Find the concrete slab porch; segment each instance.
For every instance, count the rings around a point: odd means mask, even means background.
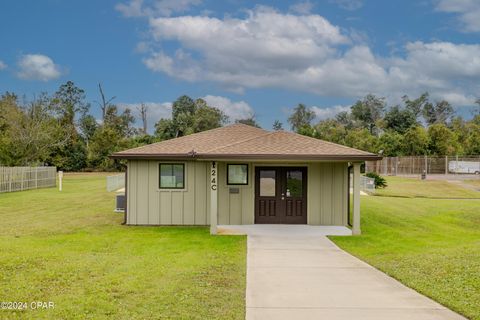
[[[332,235],[343,236],[352,235],[351,229],[343,226],[325,226],[303,225],[299,225],[277,224],[273,225],[269,224],[256,224],[254,225],[219,225],[217,228],[218,234],[229,235],[247,235],[252,236],[259,235],[263,236],[272,235],[278,236],[282,234],[291,235],[327,236]]]
[[[246,309],[246,319],[267,319],[327,319],[331,320],[372,319],[391,319],[431,320],[464,319],[463,317],[411,289],[367,264],[340,249],[324,235],[337,234],[351,235],[351,230],[343,227],[328,227],[280,225],[256,225],[252,226],[218,226],[224,234],[248,234]]]

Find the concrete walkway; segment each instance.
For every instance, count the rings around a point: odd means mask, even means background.
[[[367,264],[341,250],[325,237],[326,234],[348,232],[349,229],[302,226],[245,226],[240,230],[248,235],[246,311],[247,319],[277,319],[326,319],[331,320],[374,319],[423,319],[427,320],[460,319],[464,318],[391,278]]]

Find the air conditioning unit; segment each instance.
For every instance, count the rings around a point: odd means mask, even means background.
[[[126,204],[125,198],[125,194],[123,193],[117,193],[116,196],[116,201],[115,210],[113,211],[123,213],[125,212],[125,202]]]

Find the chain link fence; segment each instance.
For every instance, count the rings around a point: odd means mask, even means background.
[[[107,176],[107,191],[110,192],[118,190],[125,187],[125,173],[120,174],[111,176]]]
[[[457,175],[476,175],[480,178],[480,156],[476,155],[477,156],[465,156],[461,157],[457,156],[416,156],[394,157],[385,157],[381,160],[377,161],[367,161],[365,165],[366,172],[375,172],[382,175],[420,175],[424,173],[426,174]]]

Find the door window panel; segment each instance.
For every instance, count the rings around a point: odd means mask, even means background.
[[[260,196],[265,197],[275,197],[276,195],[276,171],[274,170],[260,170],[260,187],[259,185],[260,192]]]
[[[302,171],[296,170],[287,170],[286,196],[289,197],[301,197],[303,196],[303,192],[302,187],[303,183]]]

